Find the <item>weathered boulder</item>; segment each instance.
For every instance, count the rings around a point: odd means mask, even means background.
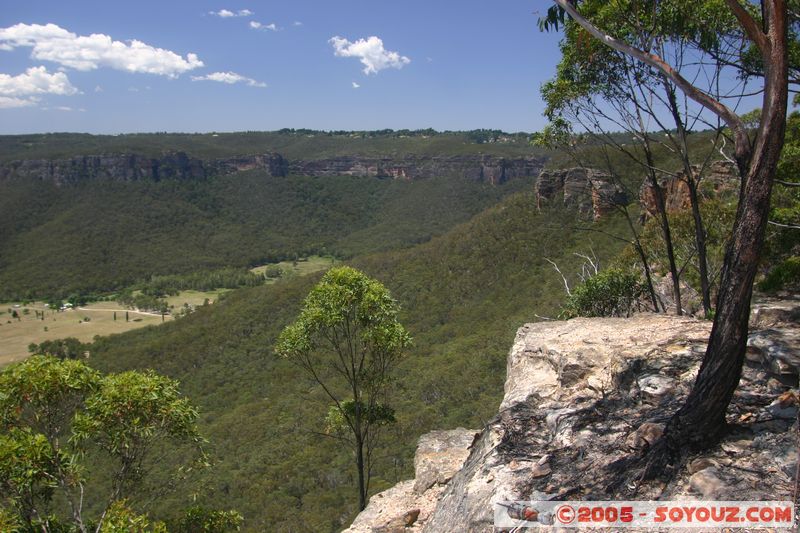
[[[419,494],[423,493],[435,484],[446,484],[456,472],[460,469],[469,453],[469,448],[476,436],[477,431],[459,428],[454,430],[433,431],[420,437],[414,458],[415,476],[414,491]]]
[[[367,506],[344,533],[387,533],[409,531],[420,531],[430,516],[445,485],[462,466],[469,453],[469,449],[478,432],[474,430],[460,428],[452,430],[433,431],[420,437],[414,461],[416,479],[402,482],[387,490],[371,497]]]

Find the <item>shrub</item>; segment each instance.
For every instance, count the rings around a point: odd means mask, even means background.
[[[759,290],[766,292],[774,292],[792,286],[800,285],[800,257],[795,256],[787,259],[773,268],[758,285]]]
[[[637,275],[625,272],[619,269],[608,269],[586,280],[571,292],[561,316],[568,318],[578,316],[591,317],[630,316],[644,291],[644,287]]]

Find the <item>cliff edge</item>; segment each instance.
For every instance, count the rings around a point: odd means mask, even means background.
[[[474,438],[463,455],[467,457],[446,485],[408,481],[374,497],[354,523],[350,532],[452,531],[493,532],[494,504],[509,500],[701,500],[791,500],[797,459],[795,424],[797,409],[792,392],[797,389],[800,364],[800,330],[796,322],[800,301],[782,301],[755,305],[746,368],[727,415],[732,431],[716,448],[688,457],[669,482],[640,483],[641,458],[661,432],[667,419],[682,403],[692,385],[704,353],[711,323],[684,317],[644,314],[628,318],[583,319],[527,324],[520,328],[507,359],[506,391],[497,416],[479,433],[465,432],[453,449],[463,449],[470,433]],[[393,499],[400,490],[404,498]]]

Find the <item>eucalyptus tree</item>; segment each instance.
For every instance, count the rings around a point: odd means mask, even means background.
[[[704,448],[718,441],[726,429],[725,413],[739,381],[746,347],[751,296],[768,221],[770,198],[785,133],[790,66],[790,25],[796,22],[789,12],[786,0],[761,0],[760,5],[736,0],[644,0],[621,0],[614,3],[631,23],[638,24],[653,35],[663,39],[668,50],[673,43],[689,43],[695,59],[690,66],[676,64],[666,55],[645,46],[597,15],[607,3],[596,0],[553,0],[555,5],[548,11],[545,25],[564,23],[581,26],[584,39],[593,39],[657,71],[688,98],[726,124],[733,143],[733,156],[741,178],[740,199],[722,270],[714,322],[707,349],[695,383],[685,403],[668,422],[664,435],[651,450],[645,477],[657,476],[666,464],[675,460],[686,448]],[[762,78],[760,121],[755,136],[751,137],[744,122],[723,97],[704,90],[694,81],[710,67],[725,62],[738,75],[746,75],[737,66],[744,54],[750,54]],[[705,32],[703,17],[708,17],[718,29],[720,20],[731,21],[716,37]]]
[[[298,365],[316,381],[332,403],[327,416],[328,434],[346,441],[352,446],[355,454],[358,479],[359,508],[363,510],[366,505],[374,449],[379,430],[384,425],[394,421],[393,410],[384,404],[392,371],[411,342],[410,336],[397,319],[399,306],[381,283],[350,267],[342,267],[329,270],[307,296],[298,318],[281,332],[275,352]]]
[[[687,99],[678,99],[674,84],[662,73],[587,36],[578,24],[567,24],[561,45],[562,55],[555,77],[542,86],[542,94],[547,104],[546,114],[555,128],[568,128],[566,137],[576,128],[581,128],[583,137],[591,138],[593,152],[601,146],[605,155],[610,151],[625,155],[626,162],[642,170],[654,204],[671,276],[676,312],[681,315],[680,274],[691,260],[697,269],[704,310],[707,315],[711,313],[711,288],[714,281],[709,274],[705,228],[700,211],[699,182],[714,156],[724,155],[725,129],[719,119],[711,122],[701,106],[692,106]],[[692,63],[690,44],[685,41],[668,42],[667,36],[654,31],[650,22],[641,20],[628,2],[584,3],[584,6],[604,28],[647,50],[656,50],[679,67]],[[684,265],[678,266],[664,196],[658,177],[666,175],[686,183],[694,224],[694,249]],[[695,29],[703,32],[701,37],[710,41],[732,24],[729,20],[702,13]],[[704,91],[717,97],[721,94],[722,68],[712,68],[700,80]],[[716,134],[703,137],[709,141],[689,143],[688,134],[697,127],[712,129]],[[657,153],[668,154],[680,163],[681,171],[658,161]],[[739,94],[746,90],[747,80],[738,80]],[[628,132],[622,140],[618,132]],[[613,159],[606,157],[609,167]]]
[[[179,392],[175,381],[151,372],[127,372],[103,376],[80,361],[37,355],[0,371],[0,525],[4,518],[17,523],[27,530],[60,531],[65,524],[82,533],[102,531],[105,518],[149,472],[153,449],[161,442],[188,443],[200,451],[202,440],[196,428],[197,411]],[[88,465],[93,464],[92,457],[105,457],[110,488],[106,496],[95,495],[94,507],[100,509],[100,515],[88,516],[84,507]],[[59,511],[61,500],[68,506],[68,517]]]

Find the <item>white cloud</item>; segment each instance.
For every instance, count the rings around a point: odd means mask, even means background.
[[[212,11],[209,14],[223,18],[242,17],[246,17],[254,15],[254,12],[248,9],[243,9],[236,12],[226,9],[222,9],[216,12]]]
[[[103,90],[102,86],[98,85],[94,88],[94,92],[96,93],[100,93],[104,91]]]
[[[363,73],[368,74],[372,73],[376,74],[381,70],[388,68],[394,68],[399,69],[411,62],[409,58],[401,55],[397,52],[385,50],[382,39],[375,36],[371,36],[366,39],[360,39],[354,42],[338,36],[334,36],[329,41],[333,46],[335,55],[339,57],[357,57],[364,66]]]
[[[0,73],[0,108],[21,107],[37,104],[40,95],[48,94],[59,95],[73,95],[79,92],[70,82],[66,74],[62,72],[49,73],[44,66],[29,68],[23,73],[16,76]]]
[[[71,83],[64,72],[48,73],[44,66],[28,68],[25,73],[14,76],[0,73],[0,95],[9,96],[26,96],[43,94],[72,95],[79,92]]]
[[[256,21],[251,21],[249,24],[250,28],[258,30],[263,30],[278,31],[279,29],[274,22],[266,25]]]
[[[60,65],[82,71],[88,71],[103,67],[135,73],[147,73],[167,76],[173,78],[187,71],[204,66],[196,54],[190,53],[185,58],[169,50],[154,47],[137,40],[126,42],[112,40],[110,36],[102,34],[92,34],[88,36],[79,36],[54,24],[40,25],[36,24],[30,25],[21,23],[7,28],[0,28],[0,47],[7,49],[22,47],[32,47],[31,58],[38,60],[50,61]]]
[[[353,81],[352,83],[352,87],[355,89],[357,89],[361,87],[357,82]]]
[[[36,98],[20,98],[12,97],[0,96],[0,109],[7,108],[13,108],[26,107],[31,106],[36,104],[37,100]]]
[[[266,84],[233,72],[214,72],[204,76],[192,76],[192,81],[212,81],[229,84],[244,83],[249,86],[256,87],[266,87]]]
[[[294,21],[292,25],[296,27],[303,26],[303,23],[300,21]]]

